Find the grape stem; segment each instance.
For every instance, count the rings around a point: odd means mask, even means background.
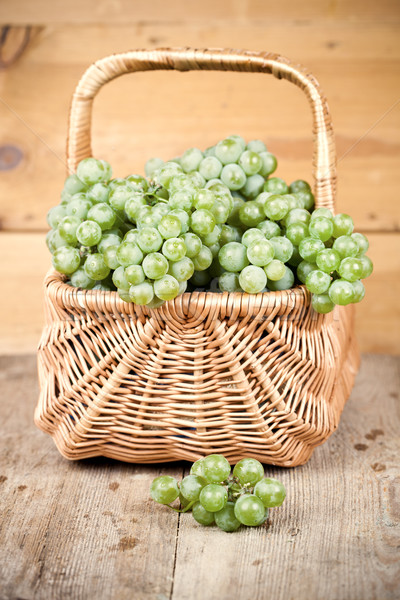
[[[196,501],[192,501],[182,510],[183,509],[178,509],[174,507],[169,504],[165,505],[172,509],[174,511],[180,513],[185,513],[192,508]]]

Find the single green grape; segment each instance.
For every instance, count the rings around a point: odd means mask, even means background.
[[[181,227],[181,232],[182,234],[186,233],[189,229],[190,216],[187,212],[181,209],[173,209],[169,214],[168,216],[174,217],[178,219],[180,223]],[[170,235],[170,237],[176,237],[178,236],[174,236]]]
[[[185,256],[186,252],[186,248],[185,244],[183,240],[179,238],[168,238],[164,243],[162,247],[162,252],[165,257],[169,260],[174,261],[179,261]]]
[[[314,196],[311,192],[307,192],[303,191],[305,192],[297,192],[293,195],[302,203],[302,207],[311,212],[315,204],[315,200]]]
[[[231,292],[229,293],[237,292],[241,292],[242,290],[240,286],[238,274],[236,273],[224,271],[219,277],[218,283],[219,289],[223,292]]]
[[[311,300],[312,308],[317,312],[321,314],[326,314],[330,312],[334,309],[335,305],[332,301],[327,293],[323,294],[313,294]]]
[[[264,271],[267,277],[267,280],[276,281],[280,280],[285,275],[286,269],[285,265],[281,260],[274,259],[264,267]]]
[[[242,197],[237,196],[238,192],[233,192],[232,197],[233,203],[233,207],[228,218],[227,223],[228,225],[236,227],[240,227],[241,223],[239,215],[240,208],[244,205],[245,201]]]
[[[267,179],[263,187],[264,191],[279,195],[288,193],[289,189],[287,185],[282,178],[275,177]]]
[[[132,285],[137,285],[145,281],[145,274],[143,269],[141,265],[130,265],[125,268],[125,276],[127,281]]]
[[[133,242],[129,242],[125,241],[120,244],[118,249],[116,253],[116,257],[120,265],[124,266],[128,266],[134,264],[140,264],[143,259],[143,253],[140,248],[137,244]]]
[[[270,195],[268,199],[264,205],[264,210],[265,214],[270,220],[275,221],[279,221],[285,218],[288,213],[289,209],[289,205],[287,201],[284,196],[276,195]],[[263,195],[261,194],[259,197]]]
[[[268,288],[272,291],[280,291],[289,289],[293,287],[294,281],[294,275],[291,269],[285,266],[286,270],[283,277],[277,281],[273,281],[269,280],[268,283]]]
[[[121,242],[121,238],[119,234],[117,233],[112,233],[108,232],[103,234],[102,238],[99,243],[98,242],[97,248],[99,252],[104,253],[107,247],[117,245],[119,246]]]
[[[161,504],[169,504],[178,498],[179,494],[179,490],[178,485],[176,479],[170,476],[160,476],[155,478],[151,484],[150,491],[151,498],[157,502]]]
[[[249,484],[253,486],[264,477],[264,469],[262,465],[258,460],[251,458],[244,458],[238,462],[235,466],[233,470],[233,476],[237,478],[241,485]]]
[[[332,248],[327,248],[322,250],[317,254],[316,259],[316,263],[319,269],[327,273],[331,273],[339,268],[341,260],[340,256],[338,252]]]
[[[102,182],[98,182],[89,188],[86,193],[88,199],[94,204],[100,203],[104,203],[108,202],[110,191],[108,185]]]
[[[248,176],[245,185],[240,190],[244,197],[250,200],[254,199],[263,191],[263,187],[265,182],[264,177],[257,173],[258,174]]]
[[[127,202],[132,198],[137,196],[139,194],[133,190],[125,180],[125,184],[120,186],[115,187],[110,193],[108,201],[110,205],[116,212],[120,212],[125,210]]]
[[[207,189],[201,189],[196,191],[193,198],[193,206],[197,209],[211,210],[213,208],[216,198],[214,194],[211,190]]]
[[[346,236],[341,236],[336,239],[333,244],[332,248],[337,251],[341,259],[348,257],[355,257],[359,252],[359,248],[357,242],[350,236],[344,235]]]
[[[263,152],[267,151],[265,144],[262,140],[256,139],[248,142],[247,147],[246,145],[247,150],[248,150],[259,153],[259,152]]]
[[[226,532],[233,532],[238,530],[242,523],[236,518],[234,510],[235,506],[234,502],[227,502],[224,508],[214,514],[215,522],[218,527],[222,530]]]
[[[345,305],[349,304],[353,302],[354,296],[354,289],[352,284],[348,281],[341,279],[337,279],[331,283],[328,293],[331,300],[334,304],[341,305]]]
[[[257,229],[259,229],[264,235],[266,239],[270,239],[274,237],[280,236],[282,232],[280,226],[275,222],[269,220],[265,220],[263,221],[257,225]]]
[[[77,217],[73,216],[65,216],[60,222],[57,230],[59,234],[67,243],[74,246],[77,242],[76,232],[81,222]]]
[[[107,246],[103,252],[102,253],[104,260],[105,264],[111,269],[114,270],[120,266],[120,264],[117,257],[117,253],[119,246],[120,245],[115,245],[111,246]]]
[[[243,170],[245,174],[249,176],[257,173],[261,170],[262,164],[262,160],[260,156],[257,152],[250,150],[245,150],[239,157],[238,163]]]
[[[242,152],[242,145],[237,140],[230,138],[226,138],[216,144],[215,149],[215,155],[218,160],[224,165],[231,163],[235,163],[239,158]]]
[[[293,251],[293,245],[291,241],[287,238],[283,236],[273,236],[269,241],[274,249],[274,257],[278,260],[285,263],[289,260],[292,255]]]
[[[241,243],[248,248],[252,243],[256,241],[265,239],[263,233],[260,229],[256,228],[251,228],[246,230],[243,234],[241,239]]]
[[[358,258],[352,257],[347,257],[342,260],[338,269],[338,273],[342,279],[353,282],[362,278],[363,274],[363,265],[362,261]]]
[[[356,242],[359,250],[358,251],[357,256],[361,256],[366,253],[369,247],[369,243],[367,238],[365,235],[356,232],[351,234],[351,238]]]
[[[305,284],[308,290],[316,294],[322,294],[327,292],[331,282],[331,278],[329,274],[317,269],[318,270],[313,270],[307,275]]]
[[[223,166],[220,160],[214,156],[206,156],[201,162],[198,168],[199,172],[207,181],[219,177],[221,173]]]
[[[368,256],[362,254],[359,258],[360,262],[361,260],[362,270],[362,274],[360,278],[364,279],[368,277],[372,274],[373,270],[373,264],[371,260]]]
[[[311,192],[311,188],[309,184],[305,181],[299,179],[292,182],[289,187],[289,191],[292,193],[305,192]]]
[[[145,163],[145,173],[147,177],[152,178],[152,177],[157,170],[162,166],[163,166],[164,162],[162,159],[155,157],[150,159]]]
[[[302,241],[309,235],[309,231],[307,225],[301,222],[297,222],[289,225],[286,230],[286,237],[291,241],[294,246],[299,246]]]
[[[242,224],[248,227],[253,228],[266,219],[263,211],[261,207],[254,201],[249,201],[244,203],[239,210],[239,218]]]
[[[322,216],[312,218],[309,224],[309,233],[311,237],[316,237],[325,242],[331,238],[333,233],[333,224],[332,220]]]
[[[227,502],[228,496],[227,490],[222,486],[218,484],[214,483],[210,483],[203,487],[200,493],[199,500],[204,509],[208,511],[214,513],[220,510],[225,506]]]
[[[205,245],[210,246],[214,244],[219,243],[220,236],[222,231],[222,229],[219,225],[215,225],[214,229],[208,234],[204,236],[203,236],[202,240]]]
[[[125,269],[123,266],[120,266],[115,269],[112,275],[112,280],[117,289],[121,290],[125,292],[128,292],[132,284],[130,282],[127,277]]]
[[[267,281],[267,277],[263,269],[258,266],[251,265],[244,268],[241,272],[239,276],[239,283],[241,288],[247,293],[251,293],[253,294],[261,292],[266,287]]]
[[[171,209],[182,209],[186,211],[190,210],[192,206],[193,198],[191,191],[187,191],[185,188],[181,190],[176,192],[171,195],[168,200],[168,204]]]
[[[203,271],[207,269],[211,264],[213,259],[213,255],[211,251],[207,246],[203,245],[200,251],[192,260],[194,267],[195,271]]]
[[[249,263],[247,258],[246,247],[242,244],[238,242],[231,242],[225,245],[219,250],[218,256],[221,266],[227,271],[234,272],[238,272],[245,268]]]
[[[316,261],[317,254],[325,249],[324,243],[320,239],[311,237],[307,237],[300,241],[299,248],[299,252],[301,257],[308,262],[315,263]]]
[[[93,221],[88,220],[82,222],[79,226],[76,231],[76,235],[78,242],[84,246],[90,247],[98,244],[102,237],[102,231],[100,225]]]
[[[306,283],[306,279],[309,274],[317,269],[316,265],[305,260],[304,260],[299,263],[299,264],[296,271],[297,276],[301,283],[305,284]]]
[[[262,163],[261,170],[260,168],[259,173],[262,177],[266,178],[270,175],[276,170],[277,166],[277,160],[275,156],[269,152],[263,151],[258,153],[261,159]]]
[[[352,282],[354,294],[353,301],[353,303],[357,303],[361,301],[364,297],[365,293],[365,288],[362,282],[360,281],[354,281],[356,282]]]
[[[88,185],[92,185],[98,182],[107,181],[111,178],[111,168],[109,164],[104,161],[98,160],[94,158],[87,158],[80,161],[77,168],[77,176],[84,184]]]
[[[159,231],[154,227],[144,227],[139,230],[137,236],[136,243],[142,252],[146,253],[157,252],[161,247],[163,243],[163,239]]]
[[[47,214],[47,222],[49,226],[53,229],[57,229],[58,226],[63,218],[67,216],[66,207],[61,205],[59,205],[50,209]]]
[[[202,242],[200,238],[195,234],[191,232],[189,232],[180,236],[184,243],[186,247],[186,257],[193,258],[198,255],[202,247]]]
[[[140,193],[133,193],[126,201],[124,209],[127,216],[129,220],[134,224],[138,218],[140,213],[143,208],[147,206],[147,202],[145,197]]]
[[[344,235],[349,235],[353,232],[354,224],[352,218],[348,215],[343,213],[339,213],[334,216],[333,221],[333,237],[337,238]]]
[[[168,238],[178,237],[182,231],[182,225],[180,220],[177,216],[169,214],[163,216],[161,220],[158,225],[158,230],[164,239],[170,239]]]
[[[168,272],[169,264],[167,258],[162,254],[157,252],[153,252],[146,255],[143,260],[142,265],[143,270],[146,276],[150,279],[154,280],[159,279],[164,276]]]
[[[172,275],[167,274],[162,277],[154,282],[154,291],[157,297],[163,300],[171,300],[175,298],[178,294],[179,290],[179,283]]]
[[[200,149],[195,148],[191,148],[186,150],[180,158],[180,164],[184,172],[189,173],[196,170],[199,166],[203,158],[203,154]]]
[[[248,246],[247,251],[247,258],[251,264],[259,267],[263,267],[272,261],[275,255],[275,250],[273,245],[270,240],[264,239],[256,239],[252,244]]]
[[[180,485],[180,491],[184,498],[191,502],[199,500],[200,493],[203,488],[207,485],[207,480],[200,476],[191,474],[183,478]]]
[[[200,524],[204,526],[210,525],[214,523],[215,517],[214,518],[215,513],[207,511],[200,503],[201,502],[197,502],[193,505],[192,512],[193,518]]]
[[[231,470],[230,465],[226,458],[222,455],[212,454],[205,457],[202,464],[204,475],[207,480],[212,483],[217,483],[225,481],[229,477]]]
[[[316,218],[322,217],[326,218],[330,220],[333,220],[333,215],[331,210],[325,207],[321,207],[314,210],[311,215],[311,220],[315,219]]]
[[[215,218],[211,212],[204,209],[200,209],[193,212],[190,219],[190,226],[193,232],[199,236],[204,236],[212,232],[216,224]]]
[[[71,195],[81,192],[86,190],[87,186],[84,182],[80,180],[78,176],[75,174],[71,174],[73,175],[68,176],[64,184],[64,191]]]
[[[91,201],[87,199],[86,194],[82,193],[74,195],[71,199],[66,206],[66,211],[69,216],[76,216],[78,219],[83,220],[87,218],[88,212],[92,205]]]
[[[88,220],[92,220],[97,223],[100,227],[102,231],[112,228],[116,220],[116,215],[112,208],[106,203],[97,203],[88,210],[87,217]]]
[[[110,273],[110,268],[107,266],[101,253],[94,253],[87,256],[84,266],[85,271],[88,276],[92,279],[98,281],[105,279]]]
[[[193,475],[197,475],[204,478],[205,477],[203,465],[204,465],[204,458],[200,458],[202,459],[199,459],[193,463],[190,469],[190,474]]]
[[[175,262],[170,262],[168,273],[174,277],[179,283],[185,282],[192,277],[195,269],[194,260],[187,257],[185,257],[180,260]]]
[[[54,251],[52,258],[52,263],[54,268],[60,273],[70,275],[76,271],[77,271],[80,265],[80,255],[78,250],[74,248],[67,246],[61,246]]]
[[[231,242],[240,242],[242,238],[241,231],[238,227],[234,227],[229,225],[223,224],[221,227],[221,232],[219,238],[219,242],[221,246]]]
[[[147,305],[153,300],[154,296],[154,291],[153,286],[149,281],[145,281],[136,285],[132,285],[129,289],[129,294],[131,301],[138,305]]]
[[[222,170],[220,177],[223,183],[231,190],[239,190],[245,185],[246,181],[246,175],[243,169],[239,165],[234,163],[230,163],[225,165]]]
[[[286,496],[286,492],[285,488],[281,482],[273,478],[264,478],[256,484],[254,490],[254,494],[261,500],[265,507],[269,508],[278,507],[282,505],[284,500]]]
[[[96,283],[95,281],[88,276],[83,268],[79,268],[74,272],[70,275],[70,281],[71,285],[77,288],[88,289],[92,289]]]
[[[235,516],[239,522],[247,526],[258,526],[264,521],[265,513],[265,508],[263,502],[256,496],[252,494],[244,494],[237,499],[234,508],[234,512]]]

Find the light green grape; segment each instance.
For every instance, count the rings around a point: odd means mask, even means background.
[[[244,268],[241,272],[239,276],[239,283],[241,288],[247,293],[251,293],[253,294],[261,292],[266,286],[267,282],[267,277],[263,269],[259,266],[249,265]]]

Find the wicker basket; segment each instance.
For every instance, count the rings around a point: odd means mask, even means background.
[[[125,303],[114,292],[82,291],[66,285],[62,277],[52,270],[45,279],[46,324],[40,342],[38,358],[41,393],[35,413],[35,422],[40,429],[52,435],[60,452],[69,459],[103,456],[130,462],[147,463],[183,459],[192,461],[210,453],[222,453],[232,462],[246,456],[258,458],[261,462],[285,466],[294,466],[307,462],[315,447],[323,443],[337,427],[342,410],[352,387],[359,360],[354,334],[353,307],[338,307],[329,315],[318,315],[311,308],[309,295],[303,285],[287,291],[254,295],[203,292],[184,294],[156,310]],[[156,69],[241,71],[269,73],[293,82],[304,90],[312,108],[314,135],[313,177],[316,205],[334,208],[336,174],[333,132],[327,104],[316,80],[308,72],[273,54],[226,50],[161,49],[153,51],[134,51],[101,59],[88,69],[79,83],[72,101],[68,147],[68,166],[73,172],[80,160],[91,155],[90,133],[93,98],[105,83],[125,73]]]

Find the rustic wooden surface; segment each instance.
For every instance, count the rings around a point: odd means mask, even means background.
[[[352,396],[344,411],[339,429],[323,446],[317,449],[307,465],[291,470],[266,467],[268,473],[282,479],[289,493],[283,507],[273,510],[270,527],[247,528],[231,534],[197,525],[189,514],[180,516],[148,500],[150,480],[161,473],[181,477],[188,465],[183,463],[158,466],[129,465],[101,459],[70,463],[59,455],[51,439],[33,427],[32,418],[37,395],[35,360],[33,356],[1,357],[0,453],[0,596],[2,600],[72,599],[199,600],[265,599],[284,600],[379,600],[396,599],[400,596],[399,563],[400,531],[399,409],[400,365],[396,357],[365,355]]]
[[[362,351],[400,353],[400,306],[393,299],[398,293],[400,230],[400,205],[397,201],[400,117],[400,12],[398,0],[384,0],[379,3],[339,0],[309,0],[300,4],[294,0],[275,3],[252,0],[189,2],[170,1],[167,6],[160,0],[149,2],[90,0],[84,3],[17,0],[3,0],[1,20],[12,28],[2,42],[2,56],[7,62],[24,43],[25,26],[30,26],[30,41],[18,59],[0,72],[0,245],[7,248],[8,256],[24,254],[26,260],[13,265],[14,284],[8,282],[10,268],[0,265],[0,286],[7,289],[18,282],[19,297],[3,296],[0,320],[0,352],[33,352],[43,319],[40,307],[41,279],[51,260],[42,244],[47,210],[58,201],[65,173],[65,147],[70,99],[78,79],[91,62],[107,54],[133,48],[153,48],[162,46],[229,47],[274,51],[306,65],[320,81],[328,99],[334,123],[338,152],[338,211],[351,213],[359,230],[371,236],[371,255],[377,266],[368,287],[368,295],[358,311],[357,331]],[[145,159],[156,154],[166,159],[193,145],[205,147],[231,132],[264,139],[279,159],[278,174],[289,180],[300,177],[309,178],[311,167],[311,122],[307,102],[298,89],[269,77],[231,73],[159,73],[139,73],[115,81],[102,91],[95,103],[94,153],[111,161],[118,176],[143,169]],[[39,255],[30,274],[25,265]],[[26,311],[27,298],[33,299],[33,307]],[[14,335],[14,323],[21,334]]]

